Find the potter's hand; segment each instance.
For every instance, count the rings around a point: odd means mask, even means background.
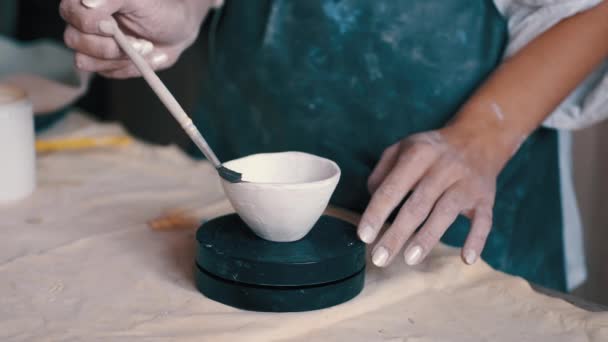
[[[109,78],[127,78],[141,75],[112,38],[100,31],[98,23],[113,16],[124,31],[130,38],[135,49],[143,55],[154,69],[164,69],[174,64],[184,50],[194,42],[198,34],[201,23],[210,8],[221,3],[217,0],[178,0],[174,1],[154,0],[62,0],[60,7],[60,14],[68,24],[64,36],[65,43],[76,51],[75,62],[79,69],[98,73]]]
[[[386,149],[368,181],[368,187],[373,196],[361,220],[358,231],[360,238],[367,243],[372,243],[378,236],[381,228],[391,213],[411,191],[411,195],[405,202],[393,223],[380,238],[373,251],[373,263],[378,266],[387,266],[399,252],[405,243],[408,242],[404,254],[406,263],[412,265],[420,263],[438,242],[446,230],[461,213],[472,220],[471,228],[462,252],[463,259],[469,264],[474,263],[480,254],[492,225],[492,212],[495,194],[495,182],[503,163],[497,159],[491,145],[480,134],[476,135],[456,127],[448,127],[443,129],[414,135]],[[421,230],[414,232],[421,225]]]
[[[473,263],[480,254],[492,224],[492,213],[497,175],[525,138],[540,126],[547,116],[598,66],[608,58],[608,45],[604,43],[608,32],[608,0],[595,7],[561,22],[548,30],[527,45],[501,65],[470,98],[448,126],[438,131],[416,135],[387,149],[369,180],[372,199],[362,218],[359,228],[360,238],[369,243],[374,241],[387,218],[408,192],[412,192],[393,223],[373,249],[374,264],[386,266],[409,239],[404,255],[408,264],[420,263],[460,213],[472,219],[471,229],[464,245],[462,255],[466,263]],[[421,225],[421,229],[415,234],[415,229]],[[565,41],[572,42],[564,46]]]

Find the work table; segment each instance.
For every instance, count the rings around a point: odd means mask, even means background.
[[[62,152],[40,155],[38,161],[38,190],[25,201],[0,207],[0,339],[4,341],[39,340],[98,340],[120,341],[166,339],[177,341],[264,341],[277,340],[300,341],[402,341],[546,340],[557,341],[608,341],[608,312],[587,312],[606,309],[600,306],[592,306],[567,296],[557,295],[581,307],[538,293],[524,280],[495,271],[482,261],[469,267],[462,263],[457,250],[443,245],[436,248],[423,264],[411,268],[398,261],[386,270],[368,266],[365,290],[357,298],[339,306],[314,312],[279,314],[244,312],[209,300],[198,293],[193,283],[192,270],[195,257],[195,229],[154,230],[147,223],[170,210],[209,207],[205,219],[222,212],[225,199],[212,167],[205,162],[192,160],[174,147],[158,147],[136,142],[129,146],[76,152]],[[118,125],[101,125],[79,115],[72,115],[45,136],[92,136],[124,133]]]

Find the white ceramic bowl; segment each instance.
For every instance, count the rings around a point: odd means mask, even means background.
[[[238,214],[257,235],[264,239],[277,242],[287,242],[296,241],[302,238],[309,232],[325,210],[339,180],[341,172],[337,164],[330,160],[302,152],[283,152],[280,153],[256,154],[224,163],[226,167],[242,173],[244,182],[240,183],[231,183],[222,179],[222,185],[229,200]]]

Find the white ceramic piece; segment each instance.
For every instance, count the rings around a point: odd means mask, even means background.
[[[20,200],[28,196],[34,191],[36,182],[35,161],[35,140],[32,105],[24,91],[15,87],[0,84],[0,203],[10,201]]]
[[[337,164],[330,160],[302,152],[283,152],[281,153],[257,154],[224,163],[229,168],[243,174],[245,182],[237,183],[231,183],[222,179],[222,185],[227,196],[237,213],[258,236],[264,239],[277,242],[287,242],[296,241],[302,238],[309,232],[325,210],[339,180],[341,172]]]

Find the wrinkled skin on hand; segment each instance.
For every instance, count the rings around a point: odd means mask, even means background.
[[[75,64],[80,70],[94,72],[110,78],[128,78],[140,76],[139,72],[111,37],[99,30],[99,23],[113,16],[121,28],[130,39],[135,49],[144,56],[152,67],[157,70],[165,69],[173,65],[185,49],[195,41],[201,24],[209,8],[220,4],[213,0],[177,0],[173,1],[159,0],[62,0],[60,7],[60,14],[68,24],[64,34],[64,39],[67,46],[75,50]]]
[[[375,265],[382,267],[389,265],[407,242],[404,254],[406,264],[413,265],[420,263],[437,243],[448,228],[461,214],[471,219],[471,228],[462,251],[462,257],[466,263],[471,264],[475,262],[482,251],[492,225],[492,211],[494,203],[497,176],[503,166],[480,139],[460,131],[456,128],[448,127],[441,130],[422,133],[411,136],[387,148],[369,178],[368,185],[372,198],[362,217],[358,231],[360,238],[369,245],[379,238],[381,229],[390,215],[406,196],[411,193],[400,210],[395,220],[381,236],[373,249],[372,258]]]

